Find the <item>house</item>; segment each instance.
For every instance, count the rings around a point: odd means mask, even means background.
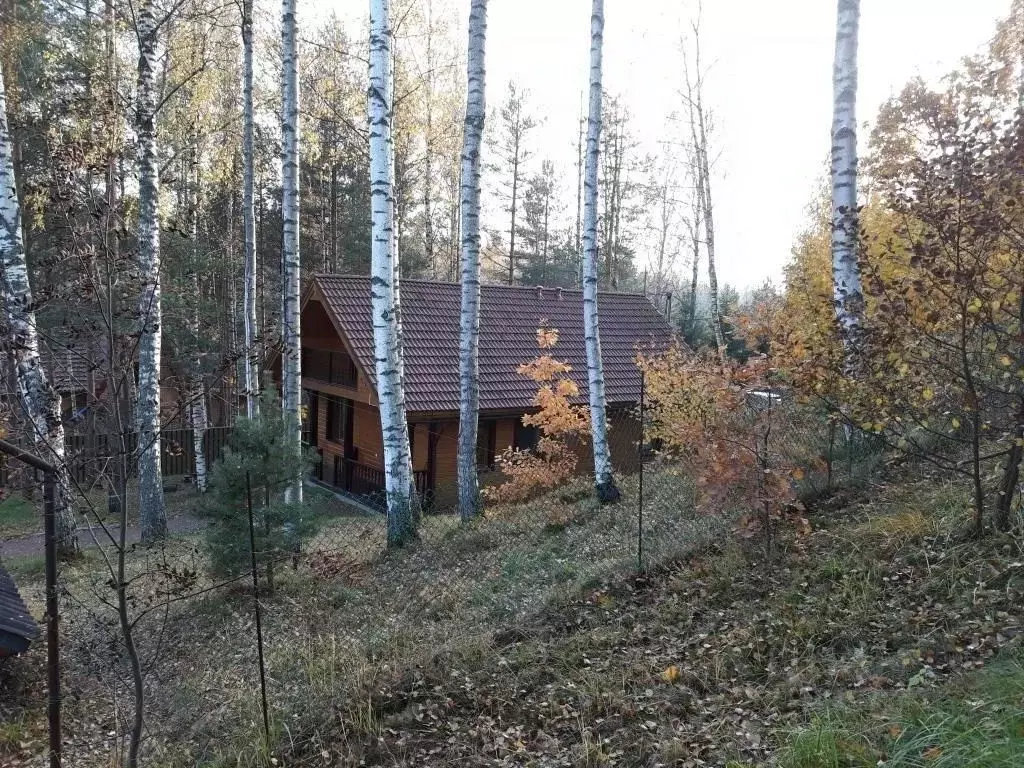
[[[24,652],[39,635],[39,627],[32,618],[11,577],[0,563],[0,658]]]
[[[382,435],[376,396],[369,276],[316,275],[307,287],[302,301],[302,382],[305,410],[304,441],[315,448],[320,460],[314,473],[319,481],[351,494],[373,494],[384,488]],[[550,353],[569,364],[585,403],[587,390],[582,291],[483,284],[481,291],[479,371],[480,407],[478,454],[482,485],[501,480],[494,461],[507,447],[530,448],[537,444],[537,429],[522,424],[522,416],[532,410],[538,384],[517,373],[517,367],[539,355],[536,332],[543,322],[559,331],[559,340]],[[459,322],[461,291],[459,284],[406,279],[401,284],[406,404],[416,486],[440,509],[456,502],[459,389]],[[619,473],[636,469],[639,429],[633,410],[640,393],[640,376],[634,360],[639,351],[664,350],[674,338],[666,320],[643,295],[601,292],[598,301],[613,463]],[[584,448],[580,470],[593,464]]]

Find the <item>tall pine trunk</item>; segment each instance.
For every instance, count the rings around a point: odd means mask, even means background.
[[[301,452],[301,352],[300,297],[301,288],[299,216],[299,104],[296,0],[283,0],[282,27],[282,206],[283,232],[282,265],[283,284],[282,311],[282,405],[287,432],[287,441],[296,453]],[[301,503],[303,498],[302,479],[298,476],[286,491],[286,498],[293,503]]]
[[[833,76],[834,95],[831,161],[832,207],[832,234],[831,238],[833,285],[833,298],[838,325],[844,347],[846,376],[855,376],[860,366],[858,362],[861,340],[861,318],[864,304],[857,258],[858,226],[857,192],[857,171],[858,167],[856,121],[857,57],[859,19],[859,0],[838,0],[837,30]]]
[[[8,348],[15,370],[17,388],[25,419],[32,427],[34,441],[44,459],[54,464],[57,468],[54,502],[57,521],[57,546],[62,556],[74,555],[78,550],[77,531],[65,453],[65,440],[60,397],[48,380],[40,362],[38,335],[27,262],[22,236],[21,212],[16,186],[2,69],[0,71],[0,272],[4,317],[9,327]]]
[[[607,422],[604,381],[599,330],[597,291],[598,284],[597,263],[597,211],[599,147],[601,127],[602,89],[602,58],[604,15],[604,0],[593,0],[591,26],[589,111],[584,189],[584,267],[583,288],[584,318],[596,492],[602,502],[616,501],[620,495],[615,483],[607,436]]]
[[[158,94],[158,26],[151,0],[146,0],[138,8],[137,29],[139,48],[136,115],[138,191],[139,205],[138,236],[138,264],[141,286],[137,317],[139,364],[137,403],[139,516],[143,541],[149,543],[167,535],[160,458],[161,400],[160,385],[161,363],[161,302],[159,208],[159,168],[156,132],[156,113]]]
[[[387,539],[389,547],[402,546],[415,536],[414,506],[409,435],[405,411],[398,282],[399,272],[395,246],[394,151],[392,135],[393,105],[392,36],[389,0],[370,0],[370,48],[368,104],[371,204],[371,295],[378,399],[382,430],[387,508]]]
[[[462,158],[461,211],[462,227],[460,345],[460,408],[458,450],[458,484],[460,513],[463,521],[475,517],[480,509],[477,455],[479,396],[478,368],[480,296],[480,176],[482,137],[486,118],[485,57],[487,0],[471,0],[469,23],[467,68],[467,101]]]
[[[242,12],[243,66],[243,181],[242,214],[244,235],[243,258],[244,262],[243,321],[244,345],[244,380],[247,416],[251,419],[259,415],[259,363],[261,356],[257,347],[258,330],[256,300],[256,255],[254,187],[254,117],[253,94],[253,0],[243,0]]]

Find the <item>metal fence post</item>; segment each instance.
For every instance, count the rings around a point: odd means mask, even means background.
[[[637,541],[637,571],[643,571],[643,523],[644,501],[644,471],[645,437],[645,372],[641,369],[640,378],[640,397],[639,404],[640,438],[638,446],[638,518]]]
[[[48,712],[50,759],[50,768],[60,768],[62,761],[61,697],[60,688],[61,683],[59,651],[59,606],[57,592],[57,564],[55,496],[56,477],[54,471],[47,471],[44,477],[45,582],[46,598],[48,693]]]
[[[250,474],[246,471],[246,498],[249,528],[251,569],[253,584],[253,589],[257,638],[258,659],[260,678],[262,711],[266,745],[268,752],[270,749],[270,734],[263,639],[261,609],[259,598],[258,577],[258,569],[256,555],[255,529]]]
[[[61,768],[62,756],[59,632],[59,605],[57,595],[57,544],[55,494],[57,467],[12,443],[0,438],[0,452],[17,459],[44,474],[44,529],[47,653],[49,761],[50,768]]]

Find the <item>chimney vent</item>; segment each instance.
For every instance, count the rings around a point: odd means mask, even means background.
[[[556,288],[556,296],[557,300],[561,301],[563,298],[563,294],[562,287],[560,286]]]
[[[538,285],[535,289],[537,299],[544,299],[544,290],[542,286]]]

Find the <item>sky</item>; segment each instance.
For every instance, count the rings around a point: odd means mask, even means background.
[[[815,200],[827,172],[830,141],[835,0],[704,0],[702,47],[708,70],[705,93],[716,125],[712,151],[717,154],[713,184],[719,281],[748,289],[770,278],[778,284],[796,238],[809,222],[809,205]],[[512,78],[530,90],[530,104],[544,122],[537,131],[538,154],[554,156],[563,176],[573,187],[577,122],[588,75],[590,0],[489,0],[487,42],[487,85],[489,106],[497,105]],[[997,19],[1008,14],[1011,0],[862,0],[859,61],[858,120],[862,125],[871,123],[880,105],[916,74],[932,81],[953,69],[963,56],[977,52],[993,34]],[[679,42],[693,16],[695,0],[605,0],[604,82],[606,90],[622,94],[635,120],[634,128],[646,151],[655,152],[668,134],[667,115],[681,108]],[[347,0],[313,0],[318,11],[332,10],[350,18],[357,6]],[[859,142],[864,149],[870,130],[862,126]]]

